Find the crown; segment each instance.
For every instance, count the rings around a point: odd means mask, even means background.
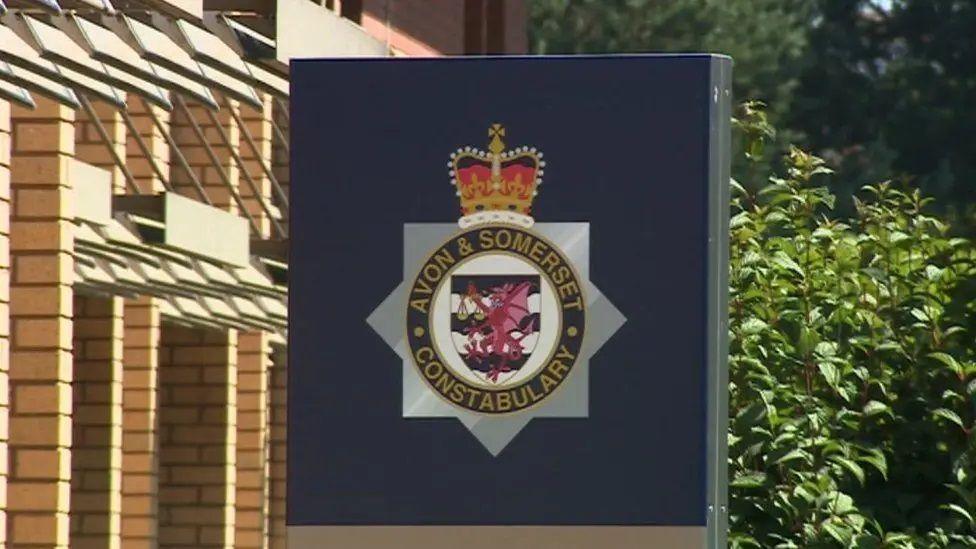
[[[492,124],[488,131],[489,141],[487,152],[470,147],[460,148],[452,154],[448,165],[452,182],[460,199],[461,217],[458,223],[463,228],[485,223],[506,222],[529,227],[535,222],[530,214],[533,200],[538,193],[545,163],[542,159],[543,154],[534,148],[522,147],[507,151],[502,139],[505,135],[505,128],[500,124]]]

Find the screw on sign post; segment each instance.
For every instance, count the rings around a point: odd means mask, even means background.
[[[450,59],[302,60],[292,64],[292,214],[287,517],[289,549],[335,548],[600,549],[725,547],[726,519],[726,289],[731,59],[713,55]]]

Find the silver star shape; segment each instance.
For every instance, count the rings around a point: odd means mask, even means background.
[[[516,413],[501,415],[484,415],[454,406],[438,396],[421,377],[411,358],[404,328],[409,282],[416,274],[430,251],[458,232],[457,224],[404,224],[404,279],[365,320],[402,359],[402,418],[457,418],[483,445],[493,456],[497,456],[534,417],[584,418],[589,416],[589,360],[627,319],[589,279],[589,223],[536,223],[532,228],[560,248],[568,260],[574,264],[582,280],[586,280],[586,332],[580,355],[571,373],[558,390],[534,407]]]

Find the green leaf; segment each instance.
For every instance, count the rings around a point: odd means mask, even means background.
[[[922,310],[917,308],[913,308],[910,312],[911,315],[920,321],[924,322],[928,322],[931,320],[928,314]]]
[[[768,328],[768,324],[765,322],[757,318],[749,318],[741,323],[740,330],[743,335],[754,335],[762,332]]]
[[[947,485],[947,488],[960,497],[966,505],[967,507],[976,509],[976,491],[970,492],[957,485]]]
[[[733,194],[746,195],[748,194],[743,186],[737,182],[734,178],[730,178],[730,187],[733,192]]]
[[[943,364],[955,373],[960,376],[964,375],[964,369],[953,356],[943,352],[935,352],[927,355],[929,357]]]
[[[765,484],[767,477],[766,473],[758,472],[752,472],[744,474],[737,475],[734,480],[729,485],[734,488],[757,488],[761,487]]]
[[[951,410],[944,408],[939,408],[934,411],[933,415],[944,418],[948,420],[962,428],[965,429],[965,426],[960,416],[955,412]]]
[[[744,429],[759,424],[766,416],[767,408],[764,403],[756,402],[740,411],[735,418],[735,428]]]
[[[833,236],[833,232],[831,229],[823,227],[819,227],[813,231],[812,236],[818,239],[824,239],[829,238]]]
[[[797,460],[807,460],[808,455],[805,451],[798,449],[794,449],[774,461],[774,464],[778,465],[788,463]]]
[[[885,534],[884,539],[885,544],[892,544],[899,543],[912,542],[911,537],[903,533],[894,532]]]
[[[832,357],[836,356],[837,352],[837,343],[824,341],[816,344],[814,351],[817,355],[824,357]]]
[[[850,513],[854,508],[853,499],[848,495],[844,493],[838,493],[832,505],[834,514],[843,515]]]
[[[818,362],[817,365],[819,371],[829,386],[836,389],[840,380],[840,374],[838,368],[832,364],[824,362]]]
[[[850,473],[858,480],[859,484],[864,485],[865,479],[865,474],[863,468],[853,461],[845,457],[835,455],[830,457],[829,460],[839,465]]]
[[[801,276],[804,276],[804,272],[800,266],[790,257],[784,252],[780,251],[775,253],[772,259],[773,263],[783,268],[794,272]]]
[[[743,212],[738,214],[731,218],[730,223],[730,228],[735,229],[748,224],[751,222],[751,215],[747,212]]]
[[[889,241],[894,244],[898,244],[906,241],[910,241],[911,237],[903,232],[899,231],[894,231],[896,232],[891,233],[889,237]]]
[[[761,159],[763,154],[764,148],[764,142],[758,139],[749,143],[747,155],[750,159],[757,160]]]
[[[811,351],[815,349],[819,339],[817,332],[806,325],[802,325],[799,331],[797,345],[797,351],[806,357]]]
[[[976,529],[976,520],[972,514],[968,511],[960,506],[956,504],[948,504],[940,506],[940,509],[946,510],[954,513],[959,515],[967,520],[968,524],[971,529]]]
[[[887,460],[883,452],[879,450],[870,450],[868,453],[857,458],[857,461],[868,464],[877,469],[882,476],[886,481],[888,478],[888,469]]]
[[[839,526],[829,520],[822,523],[822,529],[835,540],[839,543],[841,547],[847,547],[852,538],[852,533],[849,529]]]
[[[933,265],[928,265],[925,267],[926,277],[931,281],[935,281],[939,279],[943,274],[943,270]]]
[[[887,404],[874,400],[870,400],[863,408],[864,414],[868,417],[872,417],[881,414],[885,414],[892,415],[890,409]]]

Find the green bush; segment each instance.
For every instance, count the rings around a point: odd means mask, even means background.
[[[976,250],[969,241],[952,237],[944,221],[926,213],[929,200],[917,192],[885,183],[864,187],[851,220],[831,217],[835,198],[824,184],[830,173],[821,159],[793,147],[785,158],[785,175],[765,182],[733,182],[730,291],[730,541],[731,547],[976,548]],[[761,158],[763,141],[773,136],[759,105],[750,103],[735,122],[748,158]]]

